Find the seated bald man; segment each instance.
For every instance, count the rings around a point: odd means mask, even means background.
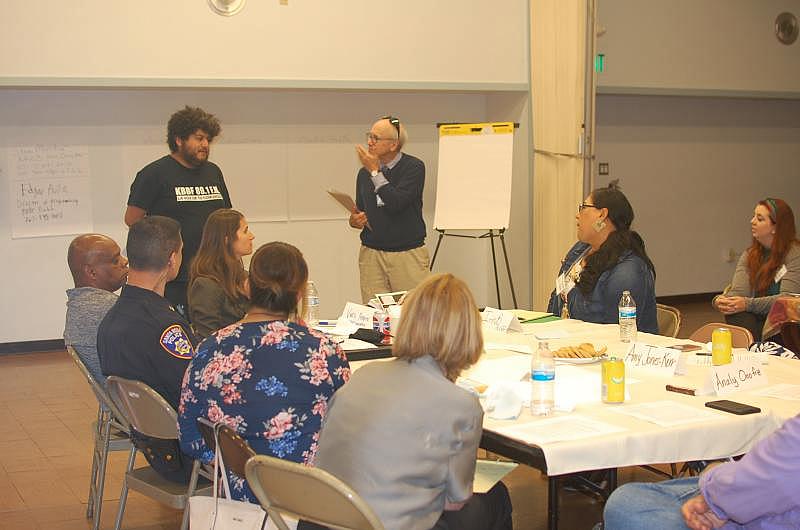
[[[74,282],[75,287],[67,290],[67,308],[65,320],[64,339],[66,346],[72,346],[89,371],[100,384],[104,384],[105,378],[101,371],[97,350],[97,331],[102,320],[118,298],[114,292],[120,289],[127,279],[128,271],[128,260],[123,256],[117,243],[109,237],[99,234],[85,234],[77,237],[72,241],[68,249],[67,260]]]

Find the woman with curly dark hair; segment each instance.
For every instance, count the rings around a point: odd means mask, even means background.
[[[756,340],[760,340],[765,319],[775,299],[782,293],[800,293],[800,243],[796,236],[795,218],[791,209],[786,202],[777,198],[768,198],[758,202],[750,222],[752,238],[752,244],[742,255],[737,265],[730,287],[721,295],[714,298],[712,305],[725,316],[727,323],[748,328]]]
[[[576,214],[578,242],[570,249],[562,263],[548,306],[548,311],[566,318],[573,318],[596,323],[618,323],[618,304],[624,291],[629,291],[634,298],[637,308],[637,330],[649,333],[658,333],[655,293],[655,268],[647,254],[641,236],[630,228],[634,218],[633,209],[625,196],[618,188],[616,182],[612,182],[608,187],[595,189],[579,206]]]

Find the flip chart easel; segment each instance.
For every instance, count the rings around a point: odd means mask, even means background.
[[[513,142],[513,131],[519,125],[511,122],[490,123],[439,123],[439,147],[436,202],[434,228],[440,235],[429,267],[432,269],[445,236],[473,239],[489,239],[491,249],[498,308],[502,308],[495,245],[495,238],[500,239],[514,307],[518,308],[504,235],[510,220]],[[454,230],[474,230],[487,231],[479,236],[451,232]]]

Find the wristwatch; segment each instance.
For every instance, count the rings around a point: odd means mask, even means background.
[[[371,177],[375,178],[379,174],[379,170],[375,169],[377,170],[372,170],[370,173]]]

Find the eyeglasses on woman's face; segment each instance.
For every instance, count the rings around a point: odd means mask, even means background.
[[[599,209],[599,207],[595,205],[586,203],[580,203],[578,206],[578,212],[580,212],[587,208],[594,208]]]

